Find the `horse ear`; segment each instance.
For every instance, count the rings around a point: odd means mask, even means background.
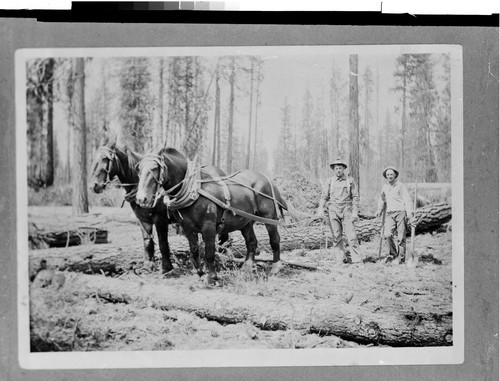
[[[110,134],[105,137],[105,145],[112,149],[113,149],[116,147],[117,139],[117,134],[114,132],[110,132]]]

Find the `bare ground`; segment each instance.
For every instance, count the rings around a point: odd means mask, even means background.
[[[354,347],[367,344],[353,342],[339,337],[301,329],[294,329],[293,324],[283,330],[264,330],[249,321],[227,324],[174,308],[164,310],[144,300],[126,302],[101,296],[97,292],[83,297],[69,287],[72,273],[55,273],[62,281],[44,282],[42,271],[30,285],[30,318],[32,351],[102,351],[200,349]],[[421,262],[412,270],[400,264],[369,263],[349,265],[335,262],[331,249],[306,251],[301,249],[282,253],[282,259],[316,266],[319,270],[313,271],[287,266],[276,276],[268,277],[268,263],[260,263],[255,274],[250,278],[239,271],[226,255],[220,259],[222,286],[216,291],[227,292],[228,299],[242,297],[271,298],[276,301],[276,306],[322,303],[330,303],[341,309],[359,307],[391,316],[403,311],[431,312],[437,310],[452,310],[451,232],[416,236],[416,246],[419,257],[437,261]],[[101,208],[92,210],[100,226],[109,230],[110,248],[125,253],[135,250],[142,252],[142,237],[129,207],[122,208]],[[141,270],[139,264],[136,268],[114,276],[124,281],[152,285],[167,285],[182,290],[207,289],[204,280],[188,271],[179,271],[178,277],[163,278],[158,271],[151,273]],[[52,220],[69,218],[70,209],[63,207],[29,207],[29,220],[36,223]],[[361,244],[363,255],[378,258],[378,240]],[[171,240],[186,240],[181,236],[171,234]],[[271,258],[271,254],[262,252],[259,258]],[[88,252],[92,252],[93,245],[88,244]],[[187,264],[180,258],[184,269]]]

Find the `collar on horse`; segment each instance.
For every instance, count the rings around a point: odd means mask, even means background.
[[[177,210],[191,206],[199,197],[200,183],[200,167],[195,167],[194,161],[188,161],[188,163],[185,178],[180,182],[164,192],[164,202],[167,206],[169,210]],[[176,194],[172,196],[173,191],[180,187],[180,188]]]
[[[159,175],[157,178],[150,168],[147,169],[151,175],[157,183],[157,189],[155,195],[154,201],[152,207],[153,208],[155,207],[159,199],[165,195],[165,191],[163,188],[163,183],[165,180],[164,178],[167,167],[163,160],[161,156],[152,154],[148,154],[143,158],[141,162],[151,161],[158,165],[159,171]]]

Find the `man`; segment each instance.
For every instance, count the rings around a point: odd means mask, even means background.
[[[383,176],[388,180],[382,189],[378,204],[377,216],[381,216],[385,208],[386,210],[386,217],[384,231],[384,236],[388,242],[389,250],[389,255],[385,262],[391,262],[400,256],[400,263],[405,262],[406,244],[406,234],[407,230],[406,217],[410,218],[411,225],[415,223],[414,218],[414,214],[410,195],[405,185],[397,180],[399,172],[394,166],[388,166],[383,171]],[[394,239],[396,233],[397,245]]]
[[[338,159],[329,165],[334,172],[334,176],[329,178],[321,196],[317,213],[318,216],[323,216],[323,212],[325,204],[328,206],[329,222],[333,237],[334,251],[337,261],[347,263],[361,262],[361,258],[358,251],[358,242],[353,222],[358,220],[359,195],[356,184],[353,178],[345,175],[344,172],[347,166],[342,160]],[[346,251],[344,246],[343,233],[345,233],[349,242],[350,252],[350,258],[346,255]]]

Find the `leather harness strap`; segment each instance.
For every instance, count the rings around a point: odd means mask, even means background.
[[[221,201],[209,193],[204,190],[200,188],[198,191],[200,195],[212,201],[223,209],[228,210],[239,216],[253,220],[259,222],[266,224],[274,225],[276,226],[281,224],[279,220],[270,219],[257,216],[243,211],[235,208]]]

